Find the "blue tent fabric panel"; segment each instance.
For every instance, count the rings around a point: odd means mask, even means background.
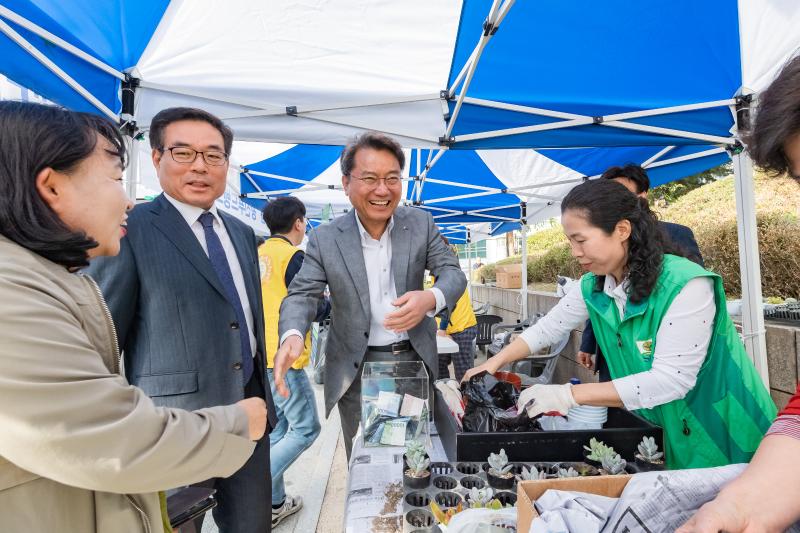
[[[600,175],[611,166],[620,166],[631,163],[642,164],[662,150],[664,146],[649,147],[645,145],[635,147],[596,148],[586,149],[550,149],[538,150],[539,153],[558,163],[575,170],[586,176]],[[720,153],[680,162],[648,168],[647,171],[653,187],[713,168],[730,160],[727,152]],[[689,145],[675,147],[658,160],[667,160],[706,151],[716,147],[709,145],[694,146]]]
[[[247,165],[246,169],[308,181],[311,181],[336,162],[342,151],[342,146],[312,145],[297,145],[279,154],[256,163]],[[253,193],[261,191],[273,191],[300,188],[302,184],[254,174],[249,175],[258,186],[258,190],[244,175],[240,175],[241,193]],[[247,202],[254,207],[262,209],[265,202],[260,199],[247,198]]]
[[[515,134],[475,140],[459,141],[457,135],[560,122],[558,119],[489,108],[465,103],[458,118],[454,132],[456,142],[451,149],[532,148],[551,148],[585,146],[608,146],[701,144],[707,141],[630,130],[597,124],[570,127],[536,132]],[[692,132],[729,138],[732,118],[729,108],[723,107],[628,120],[629,122],[680,130],[685,130],[690,127]],[[629,112],[632,108],[617,108],[612,112]],[[449,106],[452,114],[456,104],[450,101]]]
[[[679,0],[668,2],[631,2],[627,0],[609,0],[605,2],[544,0],[535,2],[516,2],[485,48],[467,93],[471,97],[592,116],[704,102],[732,98],[741,85],[737,1],[733,0],[710,2]],[[559,130],[524,135],[517,139],[475,141],[464,144],[464,148],[493,147],[585,146],[658,144],[653,135],[606,127],[578,127],[568,133]],[[499,129],[554,121],[514,112],[465,105],[457,120],[454,131],[455,136],[482,130]],[[635,121],[646,124],[725,136],[733,122],[726,108],[644,118]],[[465,0],[449,82],[453,82],[478,41],[481,26],[488,13],[488,2]],[[686,144],[694,141],[675,138],[675,143]],[[674,143],[662,136],[660,144]]]
[[[421,199],[424,205],[425,200],[448,197],[482,192],[478,189],[463,187],[462,184],[466,184],[501,189],[506,187],[488,167],[475,151],[449,151],[444,153],[437,163],[428,172],[427,177],[456,183],[456,185],[441,184],[425,181]],[[520,202],[516,195],[496,193],[491,195],[480,196],[436,204],[436,206],[447,208],[473,210],[507,205]],[[420,158],[423,162],[427,161],[428,150],[420,150]],[[416,150],[412,158],[412,165],[416,164]],[[412,187],[409,187],[409,196],[413,193]],[[415,171],[416,167],[412,166],[411,171]]]
[[[74,0],[9,0],[3,3],[7,8],[121,72],[136,65],[169,4],[169,0],[153,0],[145,3],[127,0],[81,2]],[[0,34],[0,55],[3,59],[0,72],[17,83],[56,103],[74,110],[98,113],[96,108],[4,34]],[[57,46],[7,20],[2,19],[115,113],[121,111],[120,80],[98,69]]]

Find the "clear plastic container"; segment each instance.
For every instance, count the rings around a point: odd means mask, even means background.
[[[418,441],[430,446],[429,428],[430,400],[429,378],[424,363],[420,361],[397,361],[393,362],[365,362],[361,380],[361,421],[364,446],[403,446],[412,441]]]

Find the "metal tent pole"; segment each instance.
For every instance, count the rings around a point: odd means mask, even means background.
[[[522,256],[521,281],[520,295],[521,299],[521,304],[520,308],[521,312],[520,321],[525,320],[528,316],[528,285],[527,266],[528,262],[527,243],[527,238],[528,230],[526,213],[527,209],[526,203],[520,203],[521,213],[521,230],[522,244],[521,248]]]
[[[767,357],[759,255],[752,162],[747,153],[743,152],[732,156],[735,179],[735,188],[740,268],[742,295],[742,322],[745,347],[765,385],[769,391],[769,378]]]

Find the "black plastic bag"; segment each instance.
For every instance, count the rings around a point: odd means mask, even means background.
[[[482,373],[473,377],[461,386],[462,394],[465,399],[465,412],[462,420],[464,432],[517,432],[540,431],[541,427],[538,422],[529,418],[525,410],[518,414],[516,408],[516,401],[519,394],[511,383],[499,381],[488,373]]]

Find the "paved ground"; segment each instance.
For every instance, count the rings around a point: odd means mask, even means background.
[[[341,441],[341,433],[338,412],[335,408],[328,419],[324,420],[324,411],[322,385],[313,384],[317,402],[317,408],[321,418],[322,430],[317,440],[288,470],[284,476],[287,494],[301,494],[305,506],[296,514],[284,520],[277,528],[272,530],[276,533],[338,533],[342,531],[344,511],[344,498],[347,480],[347,469],[344,451]],[[219,533],[211,517],[207,515],[202,533]]]

